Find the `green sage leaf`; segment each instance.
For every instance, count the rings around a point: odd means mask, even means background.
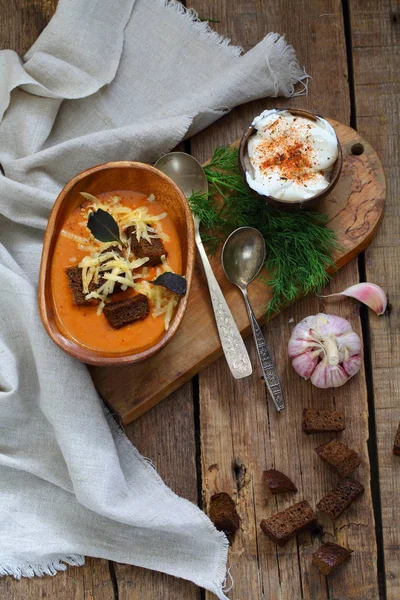
[[[90,214],[87,225],[88,228],[96,239],[102,242],[109,242],[116,241],[120,244],[122,244],[120,237],[119,227],[117,223],[110,213],[100,208]]]

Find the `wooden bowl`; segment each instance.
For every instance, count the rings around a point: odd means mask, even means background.
[[[90,168],[75,176],[61,191],[52,209],[45,234],[40,271],[38,295],[40,315],[47,333],[58,346],[70,355],[85,363],[104,366],[130,364],[141,362],[158,352],[172,339],[181,323],[187,306],[193,271],[195,252],[193,219],[187,200],[180,188],[167,176],[150,165],[137,162],[120,161],[107,163]],[[94,350],[82,345],[73,338],[57,319],[51,286],[51,267],[55,244],[66,218],[82,201],[81,191],[97,194],[120,189],[134,190],[149,195],[153,193],[160,201],[174,223],[180,239],[182,254],[182,273],[187,281],[187,293],[180,300],[168,330],[154,345],[143,351],[136,353],[131,351],[117,353]]]
[[[248,185],[246,178],[246,171],[252,168],[250,162],[247,151],[249,138],[255,133],[255,128],[251,124],[241,138],[239,149],[239,166],[246,184],[258,199],[276,208],[291,212],[301,209],[315,209],[321,199],[327,196],[334,188],[339,178],[341,172],[343,159],[341,146],[337,136],[338,152],[338,157],[332,168],[331,177],[329,184],[325,189],[310,198],[300,201],[287,201],[279,199],[269,195],[260,194]],[[303,117],[317,122],[318,117],[324,119],[324,117],[310,112],[303,109],[289,108],[278,108],[279,111],[287,111],[293,115]]]

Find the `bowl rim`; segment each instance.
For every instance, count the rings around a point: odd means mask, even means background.
[[[257,197],[274,206],[288,211],[314,207],[317,201],[327,196],[335,186],[339,179],[342,170],[343,158],[343,154],[341,144],[335,130],[334,131],[336,137],[338,149],[338,156],[333,166],[333,175],[327,187],[311,197],[300,201],[286,201],[267,194],[261,194],[252,188],[247,182],[246,175],[245,154],[249,138],[253,135],[255,128],[251,122],[242,136],[239,146],[239,166],[245,182],[248,187]],[[284,111],[316,121],[319,118],[329,123],[328,119],[317,113],[312,112],[305,109],[293,107],[277,107],[270,110]]]
[[[38,285],[38,295],[39,311],[42,322],[49,337],[64,351],[71,356],[87,364],[98,366],[113,366],[131,364],[142,362],[160,351],[175,335],[181,323],[187,307],[193,275],[195,254],[194,231],[194,225],[191,211],[187,198],[174,181],[162,172],[151,165],[137,161],[111,161],[88,168],[79,173],[69,180],[59,193],[53,206],[47,224],[43,244]],[[167,181],[174,189],[176,194],[180,197],[187,228],[187,260],[185,276],[187,283],[187,292],[180,300],[169,329],[165,333],[155,344],[137,353],[124,354],[108,353],[91,349],[65,336],[56,323],[53,306],[48,303],[46,296],[46,290],[51,264],[50,256],[55,240],[54,234],[56,227],[58,214],[65,199],[77,183],[86,177],[101,171],[116,168],[131,168],[148,171]]]

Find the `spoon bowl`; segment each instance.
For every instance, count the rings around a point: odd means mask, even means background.
[[[222,262],[224,271],[226,275],[231,282],[239,287],[246,287],[259,273],[265,261],[266,253],[264,238],[258,230],[250,227],[243,227],[236,230],[227,238],[222,251]]]
[[[190,197],[194,193],[200,193],[204,194],[208,192],[208,182],[203,169],[199,162],[191,155],[181,152],[172,152],[163,156],[155,163],[155,167],[163,172],[173,180],[182,190],[186,197]]]
[[[262,370],[265,383],[277,410],[282,411],[285,406],[280,380],[271,354],[250,304],[247,291],[247,287],[259,273],[265,261],[266,253],[264,238],[257,229],[249,227],[243,227],[233,231],[224,244],[221,258],[224,271],[229,280],[240,289],[243,295],[251,326],[259,360]]]

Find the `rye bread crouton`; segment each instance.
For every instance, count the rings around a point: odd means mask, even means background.
[[[264,480],[266,484],[270,491],[274,494],[289,492],[297,492],[297,488],[290,478],[283,473],[275,469],[271,469],[264,472]]]
[[[340,481],[336,487],[329,492],[320,500],[316,506],[316,508],[326,514],[334,521],[352,504],[354,500],[364,492],[364,488],[361,483],[348,478]]]
[[[82,288],[82,270],[79,266],[75,266],[66,268],[66,274],[68,278],[70,288],[72,293],[73,299],[73,303],[78,306],[89,305],[91,302],[86,300],[85,295]]]
[[[80,306],[93,304],[94,300],[86,300],[82,284],[82,269],[77,265],[65,269],[69,281],[69,285],[72,293],[74,304]],[[98,283],[91,282],[89,285],[89,293],[95,291],[105,283],[106,279],[100,277]],[[113,246],[108,249],[100,253],[102,254],[111,250],[112,250],[121,257],[122,253],[118,246]],[[115,282],[114,290],[113,294],[121,290],[121,285],[119,282]]]
[[[303,431],[307,434],[335,431],[341,431],[345,429],[345,415],[343,411],[315,410],[316,409],[305,408],[303,411],[303,418],[302,423]]]
[[[325,461],[333,471],[337,472],[342,477],[348,477],[362,462],[360,455],[341,442],[335,439],[330,441],[315,448],[315,451],[323,461]]]
[[[312,563],[319,568],[320,571],[326,576],[330,574],[346,561],[350,559],[352,552],[346,548],[331,542],[327,542],[318,548],[316,552],[313,553],[312,558]]]
[[[240,523],[240,518],[236,510],[236,507],[234,502],[230,495],[224,492],[213,494],[210,499],[209,514],[210,519],[219,531],[223,531],[226,535],[231,536],[239,529]]]
[[[400,423],[399,423],[395,439],[393,449],[393,454],[399,456],[400,456]]]
[[[312,526],[316,521],[316,516],[308,502],[303,500],[284,510],[277,513],[268,519],[262,520],[260,526],[264,533],[280,546],[283,546],[289,540],[295,536],[300,532]]]
[[[126,229],[125,232],[126,236],[130,239],[130,246],[132,252],[136,258],[143,258],[148,257],[149,261],[144,266],[155,266],[161,264],[161,258],[163,255],[167,256],[167,252],[161,239],[159,238],[152,238],[151,243],[143,238],[138,241],[136,237],[136,228],[132,226]]]
[[[98,301],[94,299],[86,300],[86,295],[83,291],[82,282],[82,269],[78,266],[66,268],[66,273],[69,281],[69,285],[72,293],[74,304],[78,306],[89,305]],[[105,283],[106,279],[101,276],[97,284],[92,281],[89,285],[89,293],[95,291]],[[119,292],[121,288],[121,283],[115,282],[113,294]]]
[[[136,295],[117,302],[106,304],[103,311],[112,328],[118,329],[131,323],[137,320],[141,320],[147,317],[150,311],[150,307],[148,299],[145,295],[141,294]]]

